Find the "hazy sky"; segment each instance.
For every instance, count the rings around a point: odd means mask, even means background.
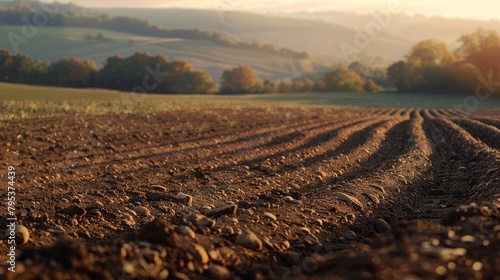
[[[319,10],[333,10],[366,13],[385,8],[391,1],[401,3],[404,13],[420,13],[430,15],[440,15],[448,17],[455,17],[485,19],[500,19],[500,0],[478,0],[474,1],[462,0],[361,0],[278,0],[274,1],[264,0],[143,0],[139,1],[135,0],[75,0],[71,1],[59,0],[59,2],[73,2],[79,5],[90,7],[116,6],[127,7],[182,7],[215,9],[232,10],[242,10],[260,12],[284,12],[308,10],[312,11]]]

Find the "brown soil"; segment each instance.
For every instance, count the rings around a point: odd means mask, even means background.
[[[17,245],[16,273],[9,272],[5,263],[9,246],[6,237],[0,242],[1,256],[0,278],[15,279],[379,279],[500,279],[500,115],[498,111],[464,112],[449,110],[436,110],[256,107],[235,109],[211,109],[202,113],[185,111],[147,115],[71,116],[0,122],[0,155],[2,184],[7,185],[7,167],[16,167],[16,214],[19,222],[29,229],[31,236],[27,245]],[[249,229],[259,238],[242,244]],[[7,228],[6,213],[0,227]],[[6,201],[6,186],[0,196]]]

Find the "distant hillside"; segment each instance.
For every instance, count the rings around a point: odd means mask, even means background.
[[[352,44],[356,33],[355,29],[347,24],[342,25],[338,24],[280,16],[270,16],[246,12],[211,10],[181,9],[150,9],[103,8],[88,10],[96,14],[104,13],[115,16],[132,16],[147,19],[157,24],[174,28],[193,28],[202,27],[207,30],[221,32],[228,36],[234,37],[246,41],[265,42],[313,53],[313,59],[330,62],[343,59],[342,53],[339,45],[343,42]],[[385,57],[388,62],[401,59],[415,41],[400,38],[386,33],[381,33],[366,49],[374,55]]]
[[[106,14],[100,14],[91,16],[83,7],[80,12],[75,5],[68,6],[75,9],[64,12],[67,5],[63,6],[52,4],[52,6],[60,6],[57,9],[51,8],[46,9],[47,3],[32,1],[9,1],[7,6],[0,5],[0,24],[7,25],[25,25],[25,19],[37,18],[37,13],[50,14],[50,19],[42,25],[47,26],[64,27],[97,28],[161,38],[177,38],[208,41],[221,46],[240,49],[254,50],[256,51],[275,54],[288,58],[300,60],[310,58],[310,54],[306,52],[293,50],[287,47],[280,46],[264,43],[253,43],[245,42],[223,34],[217,31],[207,31],[200,28],[169,28],[165,26],[152,23],[151,21],[133,16],[120,16],[112,17]]]
[[[412,16],[404,14],[393,15],[390,25],[384,27],[384,31],[398,37],[413,41],[419,41],[427,39],[438,39],[452,46],[456,45],[456,39],[465,33],[471,33],[480,28],[492,30],[500,33],[500,20],[493,20],[485,21],[469,19],[456,19],[440,17],[428,17],[421,15],[416,15]],[[300,12],[288,14],[276,14],[276,16],[282,16],[291,17],[299,19],[318,20],[351,28],[362,27],[374,18],[370,15],[332,11],[325,11],[323,12]]]
[[[28,44],[20,44],[19,51],[37,59],[55,61],[65,57],[88,58],[100,64],[108,57],[118,54],[124,56],[129,56],[136,52],[144,51],[154,55],[162,53],[166,55],[170,61],[177,59],[184,59],[197,68],[202,69],[209,73],[215,81],[219,81],[223,70],[243,65],[248,65],[257,70],[260,77],[276,80],[299,75],[297,68],[301,66],[294,65],[290,59],[271,54],[254,51],[223,47],[206,41],[180,39],[176,38],[164,39],[130,34],[99,29],[44,27],[38,27],[39,31],[36,36],[31,39]],[[0,38],[6,38],[10,32],[21,34],[21,26],[0,26]],[[12,50],[9,40],[0,40],[0,48]],[[105,40],[89,40],[88,38],[96,37],[100,33],[104,35]]]

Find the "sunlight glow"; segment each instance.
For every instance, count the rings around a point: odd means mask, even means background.
[[[500,9],[500,1],[494,0],[466,1],[439,0],[441,1],[429,0],[362,0],[350,1],[328,0],[283,0],[270,2],[263,0],[153,0],[144,0],[140,1],[132,0],[112,0],[108,1],[94,0],[75,0],[71,1],[58,1],[66,3],[69,2],[88,7],[178,7],[208,9],[239,10],[267,13],[275,13],[305,11],[325,11],[329,10],[343,12],[369,13],[378,10],[383,9],[391,2],[397,2],[401,3],[404,13],[411,14],[422,14],[432,16],[455,17],[481,19],[485,20],[492,19],[500,20],[498,12]]]

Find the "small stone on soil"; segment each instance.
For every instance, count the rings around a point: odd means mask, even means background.
[[[271,213],[267,212],[264,212],[263,217],[273,221],[276,221],[277,219],[275,215]]]
[[[356,198],[347,194],[340,192],[334,192],[333,195],[337,197],[339,199],[346,202],[349,202],[360,208],[363,208],[363,204]]]
[[[399,193],[401,192],[399,188],[399,187],[391,185],[387,186],[384,188],[387,189],[387,190]]]
[[[189,252],[192,254],[197,261],[202,263],[203,264],[207,264],[209,260],[209,257],[204,247],[200,246],[202,245],[197,245],[192,246],[189,248]]]
[[[209,217],[219,217],[225,215],[235,215],[237,210],[237,205],[235,204],[230,204],[228,205],[210,210],[206,212],[206,216]]]
[[[342,233],[342,237],[343,237],[348,240],[356,240],[357,238],[357,234],[351,230],[347,230]]]
[[[189,214],[183,217],[188,222],[192,224],[196,227],[213,227],[215,224],[215,220],[213,220],[201,214],[196,213],[192,214]]]
[[[376,232],[379,233],[383,233],[387,231],[391,230],[391,227],[384,219],[380,218],[376,218],[374,221],[374,227]]]
[[[258,251],[262,250],[263,245],[262,241],[258,238],[256,234],[249,230],[246,230],[235,239],[236,244],[240,245],[244,247]]]
[[[228,269],[222,266],[218,265],[210,265],[207,271],[208,275],[211,279],[218,280],[229,280],[231,276],[231,275]]]
[[[167,191],[167,188],[163,186],[157,185],[153,185],[149,187],[151,188],[149,189],[153,190],[165,192]]]
[[[177,194],[176,197],[177,200],[185,205],[190,206],[192,206],[193,197],[191,196],[180,192],[180,193]]]
[[[143,206],[138,206],[134,208],[134,211],[140,215],[143,216],[147,216],[151,215],[150,210],[147,208]]]
[[[190,238],[195,238],[196,236],[195,232],[189,227],[187,226],[177,226],[176,228],[176,232],[182,235],[192,237]]]
[[[23,245],[24,245],[29,242],[30,234],[28,228],[22,225],[16,225],[15,228],[15,240],[16,244]],[[8,229],[6,234],[8,235],[6,236],[10,235],[10,229]]]

